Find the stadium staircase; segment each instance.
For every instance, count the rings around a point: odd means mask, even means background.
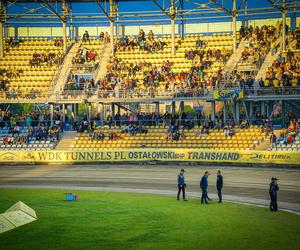
[[[70,71],[72,64],[72,59],[73,57],[77,52],[80,46],[80,44],[79,43],[75,43],[71,48],[68,54],[66,55],[63,63],[58,71],[58,73],[54,80],[54,89],[53,87],[52,97],[56,98],[55,97],[56,95],[60,95],[63,90],[70,72]]]
[[[106,43],[104,46],[102,51],[101,52],[101,57],[99,69],[95,74],[93,78],[97,80],[103,78],[105,76],[107,69],[107,65],[109,61],[111,54],[111,48],[110,43]]]
[[[70,146],[74,140],[76,135],[76,132],[74,131],[65,131],[62,136],[62,138],[58,144],[57,143],[56,150],[69,150],[70,148]]]
[[[271,145],[270,141],[268,137],[267,137],[265,138],[263,139],[265,140],[260,141],[259,144],[256,145],[255,149],[258,150],[265,150],[271,147]]]
[[[224,75],[230,74],[235,68],[237,64],[240,60],[243,52],[248,41],[247,40],[243,38],[239,44],[239,45],[236,51],[232,54],[224,67],[223,72]]]
[[[281,52],[282,51],[278,48],[277,52],[273,55],[272,56],[272,51],[269,52],[266,57],[261,67],[256,76],[255,80],[257,81],[262,78],[265,79],[268,69],[276,59],[279,55]],[[275,45],[277,47],[280,43],[280,38],[278,38]]]

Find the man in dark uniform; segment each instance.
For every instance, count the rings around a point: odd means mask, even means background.
[[[271,211],[278,211],[277,200],[277,192],[279,189],[277,182],[278,179],[274,177],[272,177],[271,180],[269,191],[271,202],[270,201],[270,206],[269,206]]]
[[[177,200],[179,200],[179,197],[182,190],[183,196],[183,200],[186,201],[187,201],[185,197],[185,187],[186,187],[184,175],[184,169],[181,169],[180,174],[179,174],[177,179],[178,189]]]
[[[219,169],[217,172],[217,178],[216,185],[219,201],[220,204],[222,201],[222,196],[223,180],[223,175],[222,177],[221,172]]]
[[[208,183],[208,179],[209,173],[207,170],[202,177],[200,183],[200,187],[202,191],[201,202],[203,205],[204,201],[207,205],[208,203],[207,199],[208,195],[207,193]]]

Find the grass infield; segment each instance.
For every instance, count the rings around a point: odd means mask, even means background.
[[[58,190],[0,189],[0,213],[4,211],[16,202],[20,200],[36,210],[39,220],[0,235],[0,249],[6,250],[13,249],[42,249],[131,249],[183,249],[187,250],[194,249],[205,249],[209,250],[218,249],[256,249],[286,249],[290,250],[299,249],[300,241],[300,216],[285,212],[271,213],[265,208],[227,203],[220,204],[213,202],[208,205],[201,205],[198,200],[178,201],[173,197],[150,195],[85,191],[78,191],[79,201],[75,202],[64,202],[64,191]]]

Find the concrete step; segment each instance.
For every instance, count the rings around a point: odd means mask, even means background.
[[[240,60],[242,55],[242,53],[246,45],[247,41],[248,40],[242,39],[238,46],[238,47],[234,53],[231,56],[224,67],[223,72],[224,75],[229,74],[233,71],[237,64]]]
[[[52,97],[55,98],[56,95],[60,95],[64,89],[67,79],[69,75],[72,64],[72,60],[73,58],[76,54],[80,46],[80,43],[75,43],[70,50],[66,56],[60,70],[59,75],[58,75],[56,80],[54,89]]]
[[[70,145],[71,145],[73,140],[74,140],[76,135],[76,131],[65,131],[62,136],[62,138],[56,147],[56,150],[66,150],[70,149]]]
[[[101,56],[100,67],[98,72],[96,73],[95,78],[97,80],[103,78],[104,78],[105,75],[107,71],[107,65],[111,57],[111,48],[110,44],[105,44],[103,50],[103,54]]]
[[[261,79],[265,79],[266,75],[267,72],[269,68],[279,55],[281,53],[281,49],[279,47],[277,51],[273,56],[272,51],[271,51],[268,53],[262,65],[261,66],[260,70],[258,71],[256,76],[255,79],[257,81]],[[278,38],[276,41],[275,46],[278,46],[281,41],[281,38]]]

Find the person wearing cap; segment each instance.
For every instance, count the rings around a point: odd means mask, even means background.
[[[178,188],[177,199],[178,201],[182,190],[183,197],[183,200],[186,201],[185,194],[185,190],[186,186],[185,182],[184,171],[186,170],[182,169],[181,168],[180,174],[179,172],[177,180]]]
[[[222,201],[222,196],[223,180],[223,175],[222,177],[221,172],[219,169],[217,172],[217,178],[216,185],[219,201],[220,204]]]
[[[208,184],[208,179],[209,173],[210,172],[206,171],[205,172],[201,179],[200,183],[200,187],[202,191],[201,201],[202,205],[205,201],[205,204],[208,204],[208,196],[207,192]]]
[[[272,176],[271,181],[269,189],[269,193],[271,202],[270,201],[270,206],[269,206],[271,211],[278,211],[277,200],[277,192],[279,189],[277,182],[278,179],[274,177],[273,178]]]

